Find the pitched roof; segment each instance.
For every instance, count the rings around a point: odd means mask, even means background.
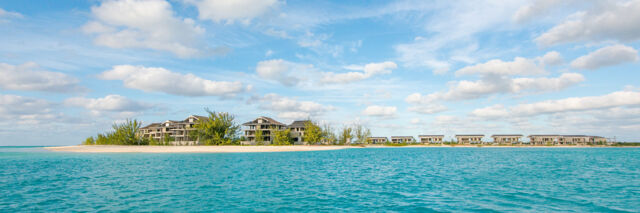
[[[286,125],[280,122],[276,121],[276,120],[269,117],[262,116],[255,119],[255,120],[244,123],[243,125],[247,125],[258,124],[258,119],[263,119],[267,121],[267,124],[273,124],[286,126]]]
[[[299,121],[295,121],[291,123],[288,127],[305,127],[305,123],[310,121],[308,120],[301,120]]]
[[[160,127],[161,124],[159,123],[152,123],[148,125],[140,128],[141,129],[143,129],[153,127]]]

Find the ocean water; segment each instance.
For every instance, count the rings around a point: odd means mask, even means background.
[[[99,154],[53,153],[40,148],[14,148],[0,147],[0,212],[33,211],[167,211],[171,212],[202,211],[242,212],[255,211],[274,211],[278,212],[305,211],[338,212],[342,211],[379,212],[383,211],[412,212],[514,212],[640,212],[640,148],[375,148],[306,152],[191,154]]]

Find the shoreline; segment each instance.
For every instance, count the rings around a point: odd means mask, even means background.
[[[621,146],[491,146],[459,145],[454,146],[446,145],[418,145],[396,146],[373,145],[361,146],[316,145],[300,145],[278,146],[239,146],[235,145],[231,146],[134,146],[112,145],[77,145],[75,146],[65,146],[45,147],[43,148],[50,151],[59,152],[90,153],[246,153],[269,152],[287,152],[310,151],[324,151],[345,149],[358,148],[633,148],[638,146],[631,146],[627,147]]]

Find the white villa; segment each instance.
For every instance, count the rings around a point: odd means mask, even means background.
[[[457,141],[458,144],[482,144],[482,138],[485,136],[481,134],[468,134],[466,135],[455,135],[455,137]]]
[[[420,138],[420,142],[424,144],[442,144],[444,136],[445,135],[419,135],[418,137]]]
[[[412,136],[391,136],[391,142],[396,144],[401,143],[415,143],[416,141],[414,137]]]
[[[144,138],[151,138],[158,141],[163,141],[169,138],[171,138],[173,145],[197,145],[199,141],[195,138],[191,138],[189,135],[197,121],[209,118],[203,116],[191,115],[184,120],[178,121],[170,120],[160,123],[152,123],[139,129],[137,134]]]
[[[388,138],[386,137],[369,137],[368,140],[370,144],[384,144],[388,142]]]
[[[493,143],[499,145],[505,145],[522,144],[521,138],[524,136],[521,134],[497,134],[491,136],[493,139]]]

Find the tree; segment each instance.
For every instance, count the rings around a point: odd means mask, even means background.
[[[198,120],[194,126],[195,130],[190,132],[190,136],[207,145],[220,145],[233,144],[238,142],[238,135],[240,130],[240,126],[234,123],[235,116],[225,112],[215,112],[205,109],[208,114],[208,118]]]
[[[83,143],[83,145],[95,145],[95,141],[93,137],[92,136],[87,138],[86,139]]]
[[[337,141],[337,137],[335,133],[333,128],[329,124],[325,124],[322,129],[322,141],[328,144],[335,144]]]
[[[304,127],[305,125],[305,134],[303,138],[303,141],[307,142],[309,144],[318,144],[322,139],[322,133],[323,133],[319,125],[313,121],[309,120],[310,121],[305,122]]]
[[[351,143],[351,139],[353,138],[353,130],[351,127],[347,126],[344,126],[339,136],[339,144],[342,145],[346,144]]]
[[[111,126],[115,131],[111,134],[112,144],[129,145],[142,145],[143,140],[137,136],[138,131],[141,126],[141,122],[135,120],[127,119],[125,122],[120,124],[115,123]]]
[[[355,133],[356,141],[358,144],[367,144],[369,143],[368,139],[371,137],[371,133],[370,129],[367,128],[362,126],[363,125],[356,125],[354,129],[355,129]]]
[[[273,137],[273,144],[276,145],[291,145],[292,143],[292,139],[290,135],[291,132],[290,129],[280,130],[274,128],[271,130]]]
[[[255,131],[255,139],[256,145],[263,145],[264,138],[263,133],[264,132],[260,129],[259,129]]]

